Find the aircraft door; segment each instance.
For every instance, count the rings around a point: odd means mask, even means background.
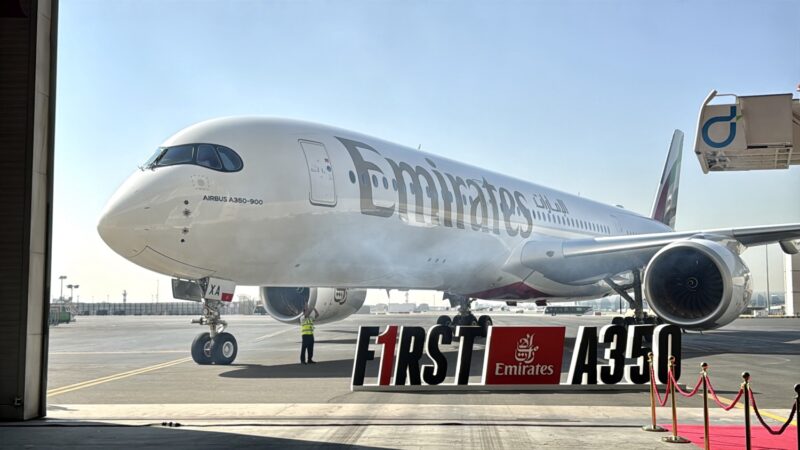
[[[612,223],[612,233],[616,235],[622,235],[623,233],[623,228],[621,223],[619,219],[616,215],[612,214],[611,213]]]
[[[309,199],[312,204],[326,206],[334,206],[336,203],[336,197],[332,167],[328,154],[323,144],[311,141],[301,140],[299,142],[302,148],[304,154],[308,169],[310,181],[310,190]]]

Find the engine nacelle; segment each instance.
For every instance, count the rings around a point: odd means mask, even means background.
[[[745,309],[752,295],[750,271],[739,256],[720,243],[704,239],[689,239],[675,242],[661,249],[651,260],[646,270],[644,278],[646,297],[650,308],[665,321],[687,329],[711,329],[721,327],[735,320]]]
[[[303,314],[304,307],[308,305],[309,309],[315,309],[319,315],[315,320],[316,324],[340,320],[350,316],[361,308],[366,298],[366,290],[358,289],[272,287],[261,287],[260,292],[267,311],[273,318],[284,323],[299,323]]]

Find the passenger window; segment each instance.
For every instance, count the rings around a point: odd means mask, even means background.
[[[206,144],[200,144],[197,148],[197,152],[196,161],[198,165],[218,170],[222,170],[222,165],[216,151],[212,145]]]
[[[216,148],[220,158],[225,171],[229,171],[231,172],[241,170],[243,166],[243,162],[237,153],[227,147],[217,146]]]
[[[156,165],[159,166],[165,166],[191,163],[193,159],[193,145],[183,145],[174,147],[168,148],[158,161]]]

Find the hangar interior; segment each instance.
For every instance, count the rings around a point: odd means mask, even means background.
[[[54,117],[55,107],[57,0],[12,0],[0,2],[0,142],[4,155],[4,176],[0,178],[0,187],[7,200],[0,216],[3,231],[0,235],[0,306],[4,312],[0,317],[0,361],[0,420],[27,420],[45,415],[48,334],[47,317],[50,289],[49,283],[50,273]]]

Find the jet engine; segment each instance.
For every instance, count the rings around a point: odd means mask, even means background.
[[[651,309],[665,321],[687,329],[696,329],[700,330],[718,328],[731,322],[743,312],[750,300],[752,293],[750,271],[739,255],[720,243],[704,239],[689,239],[675,242],[663,248],[651,259],[644,276],[646,298]]]
[[[312,314],[316,323],[322,323],[335,321],[343,319],[358,311],[364,303],[366,296],[366,290],[360,289],[273,287],[261,287],[260,292],[267,311],[273,318],[284,323],[300,323],[306,304],[310,310],[316,309],[318,316]]]

